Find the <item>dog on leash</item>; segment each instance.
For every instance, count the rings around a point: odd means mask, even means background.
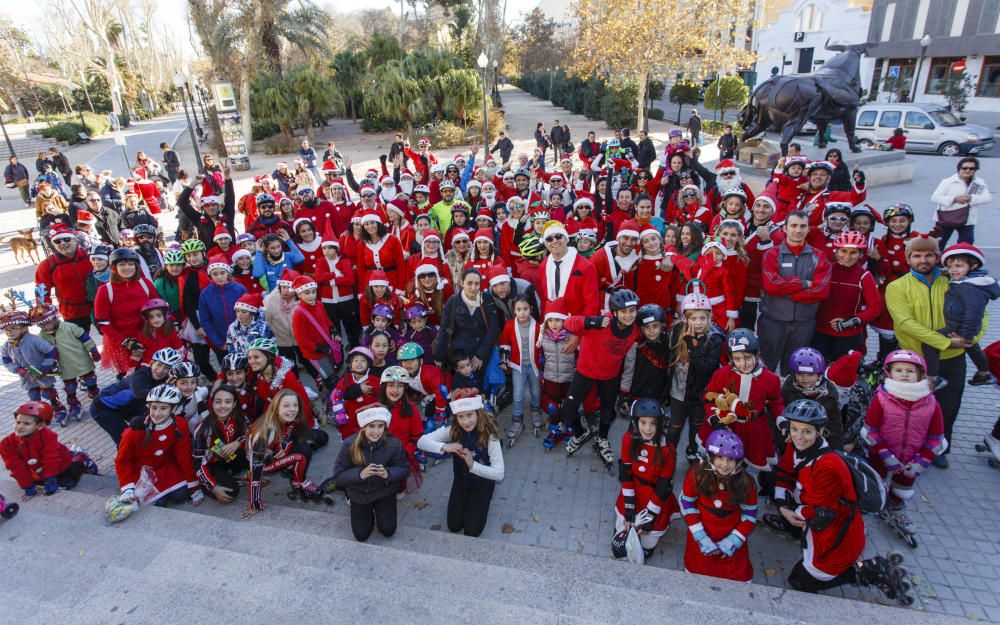
[[[13,252],[16,263],[20,265],[24,257],[38,265],[41,261],[39,251],[38,242],[34,239],[33,234],[34,228],[29,229],[18,230],[17,233],[0,239],[0,243],[7,243]]]

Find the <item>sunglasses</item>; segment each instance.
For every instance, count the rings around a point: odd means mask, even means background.
[[[362,193],[361,196],[363,198],[374,198],[376,194],[372,193]]]
[[[730,172],[728,172],[721,174],[722,179],[723,178],[731,178],[735,176],[735,174]]]
[[[682,194],[682,197],[687,198],[692,198],[697,197],[697,194],[693,193],[686,193]]]
[[[100,200],[97,198],[87,198],[86,201],[88,203],[98,203]]]
[[[650,179],[647,177],[649,176],[641,175],[636,177],[639,180],[646,180]]]
[[[846,216],[830,216],[829,218],[828,216],[828,221],[837,222],[847,222],[850,218]]]
[[[544,238],[544,242],[549,243],[556,241],[561,241],[566,237],[561,234],[555,234]]]
[[[966,167],[964,166],[959,169],[962,171],[976,171],[979,169],[976,167]]]
[[[310,189],[306,189],[308,190],[302,190],[297,192],[297,195],[301,197],[303,196],[312,195],[313,193],[314,192]]]

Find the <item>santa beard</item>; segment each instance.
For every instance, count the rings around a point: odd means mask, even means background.
[[[716,187],[720,194],[736,189],[742,189],[742,181],[740,176],[738,173],[731,178],[724,178],[721,176],[717,176],[716,181]]]
[[[380,193],[381,198],[383,203],[388,203],[395,199],[397,195],[397,191],[395,187],[388,188],[386,187],[382,187]]]
[[[412,179],[408,180],[400,180],[399,186],[401,189],[402,193],[412,196],[413,186],[414,188],[414,183]]]
[[[484,204],[488,208],[492,208],[496,201],[496,192],[485,192],[481,194]]]

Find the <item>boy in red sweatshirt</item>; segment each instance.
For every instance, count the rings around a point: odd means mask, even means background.
[[[319,386],[320,395],[326,397],[332,389],[332,381],[342,360],[339,332],[328,317],[324,308],[318,297],[318,284],[311,276],[301,275],[293,281],[293,288],[300,301],[292,316],[292,329],[295,340],[303,356],[313,368],[312,374]]]

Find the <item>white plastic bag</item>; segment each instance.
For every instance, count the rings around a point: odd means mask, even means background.
[[[134,494],[136,499],[140,504],[145,505],[154,502],[160,497],[161,493],[155,486],[156,478],[155,474],[152,468],[148,466],[143,466],[140,473],[140,477],[134,488]]]

